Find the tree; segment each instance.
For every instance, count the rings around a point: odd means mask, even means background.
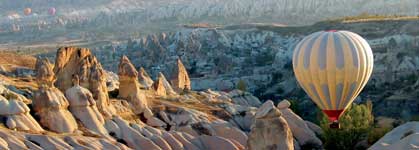
[[[373,126],[374,121],[374,117],[372,113],[372,105],[371,101],[367,101],[367,103],[358,105],[354,104],[348,108],[346,112],[343,114],[339,120],[341,127],[340,129],[329,129],[329,122],[326,116],[322,114],[322,119],[319,125],[323,128],[324,133],[323,137],[325,142],[324,145],[326,149],[334,150],[335,149],[344,150],[365,149],[367,148],[357,145],[360,142],[368,139],[368,135]]]
[[[393,37],[389,40],[388,44],[389,48],[396,48],[397,46],[397,42]]]
[[[237,87],[236,88],[242,91],[247,91],[247,86],[245,81],[243,80],[239,80],[237,84]]]

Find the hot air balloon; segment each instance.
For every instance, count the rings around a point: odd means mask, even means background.
[[[56,13],[56,8],[52,7],[48,9],[48,14],[51,15],[55,15]]]
[[[295,75],[298,82],[303,89],[317,106],[326,114],[331,122],[330,128],[339,128],[339,124],[338,120],[340,116],[353,101],[361,91],[366,84],[371,75],[373,68],[373,54],[369,45],[362,37],[354,33],[347,31],[341,31],[332,30],[328,31],[322,31],[311,34],[298,43],[294,51],[292,62]]]
[[[24,10],[24,14],[27,16],[31,14],[32,13],[32,9],[30,8],[25,8]]]

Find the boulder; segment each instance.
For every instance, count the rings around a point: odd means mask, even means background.
[[[202,135],[192,140],[192,143],[195,143],[195,145],[199,145],[201,146],[200,149],[211,150],[240,150],[234,143],[227,139],[217,136],[212,136]]]
[[[322,135],[324,133],[321,127],[316,124],[313,123],[309,121],[305,121],[308,127],[314,132],[315,132],[316,135]]]
[[[134,149],[145,150],[160,150],[162,149],[151,140],[145,137],[139,132],[130,126],[128,122],[119,117],[115,117],[110,121],[118,128],[113,128],[114,132],[112,129],[108,129],[108,130],[119,134],[114,135],[117,136],[115,137],[124,140],[128,146]]]
[[[232,100],[234,104],[243,105],[241,106],[255,107],[259,107],[261,104],[260,100],[256,97],[254,96],[250,93],[241,91],[242,90],[233,90],[229,92],[228,95]]]
[[[213,135],[219,136],[228,139],[233,139],[239,143],[241,145],[246,145],[246,143],[248,139],[247,135],[242,131],[237,128],[232,126],[228,124],[215,124],[215,123],[210,125],[214,133]]]
[[[315,132],[309,128],[305,121],[291,110],[291,109],[287,108],[291,105],[290,104],[287,100],[282,100],[278,105],[278,107],[282,114],[282,117],[287,121],[288,125],[292,132],[292,134],[296,139],[300,145],[301,146],[308,145],[320,148],[322,147],[322,141],[318,138],[316,136]]]
[[[252,126],[249,134],[249,138],[247,142],[247,148],[250,150],[292,150],[294,149],[292,132],[288,125],[286,121],[282,116],[281,112],[275,107],[272,101],[267,101],[260,107],[256,113],[255,118],[255,122]]]
[[[131,63],[127,56],[122,56],[120,62],[118,69],[119,83],[120,81],[119,89],[119,93],[118,97],[125,99],[130,103],[133,105],[133,109],[136,114],[138,114],[143,113],[145,109],[148,109],[148,106],[146,97],[144,93],[140,89],[140,85],[138,81],[138,73],[135,69],[135,68]]]
[[[280,102],[279,102],[277,106],[278,109],[285,109],[290,107],[291,105],[291,104],[288,100],[284,100]]]
[[[418,149],[419,147],[419,124],[418,120],[413,122],[409,122],[399,126],[395,128],[391,131],[386,134],[379,140],[368,149],[371,150],[409,150]]]
[[[141,67],[138,74],[138,79],[140,83],[140,84],[144,86],[144,88],[148,89],[151,88],[154,82],[148,74],[143,67]]]
[[[99,110],[105,118],[111,118],[115,113],[115,109],[111,104],[109,99],[107,86],[106,83],[106,73],[100,64],[90,50],[86,48],[68,47],[63,47],[58,49],[55,62],[54,70],[57,80],[54,84],[63,92],[72,87],[72,75],[78,75],[80,79],[80,86],[85,88],[92,92],[93,97],[96,101],[97,106]]]
[[[40,132],[44,131],[40,125],[38,123],[30,114],[30,110],[26,104],[24,102],[30,101],[23,96],[19,94],[13,92],[7,89],[2,85],[0,85],[0,116],[7,118],[6,123],[7,127],[10,129],[16,129],[21,131]]]
[[[38,60],[36,66],[37,74],[36,79],[38,83],[39,89],[34,93],[33,102],[33,107],[35,112],[38,117],[39,115],[41,125],[47,128],[52,131],[60,133],[72,133],[77,130],[77,124],[74,118],[71,113],[67,109],[69,104],[66,98],[62,92],[57,88],[54,85],[55,78],[52,70],[52,66],[46,58],[42,60]]]
[[[171,73],[171,76],[170,81],[172,85],[177,92],[180,92],[184,90],[191,90],[191,86],[190,79],[188,73],[183,64],[181,60],[178,57],[176,64]]]
[[[98,110],[96,106],[96,103],[90,91],[85,88],[80,86],[79,83],[79,79],[77,75],[74,75],[73,80],[73,87],[68,89],[67,90],[65,94],[69,102],[69,109],[76,119],[80,120],[84,127],[98,134],[106,136],[108,135],[108,133],[104,127],[104,119],[102,115]]]

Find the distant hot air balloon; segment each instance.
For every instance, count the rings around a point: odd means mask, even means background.
[[[48,14],[51,15],[55,15],[56,13],[56,8],[52,7],[48,9]]]
[[[24,14],[27,16],[31,14],[32,13],[32,9],[30,8],[25,8],[24,10]]]
[[[354,33],[347,31],[341,31],[331,30],[329,31],[322,31],[311,34],[298,43],[294,51],[293,60],[293,67],[296,78],[300,85],[318,107],[328,116],[329,120],[333,122],[330,126],[332,128],[339,128],[338,118],[353,101],[361,91],[366,84],[371,75],[373,68],[373,54],[369,45],[362,37]]]

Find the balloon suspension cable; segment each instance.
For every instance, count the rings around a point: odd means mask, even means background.
[[[333,122],[329,124],[329,127],[332,129],[339,129],[340,127],[339,121],[338,120],[334,120]]]

